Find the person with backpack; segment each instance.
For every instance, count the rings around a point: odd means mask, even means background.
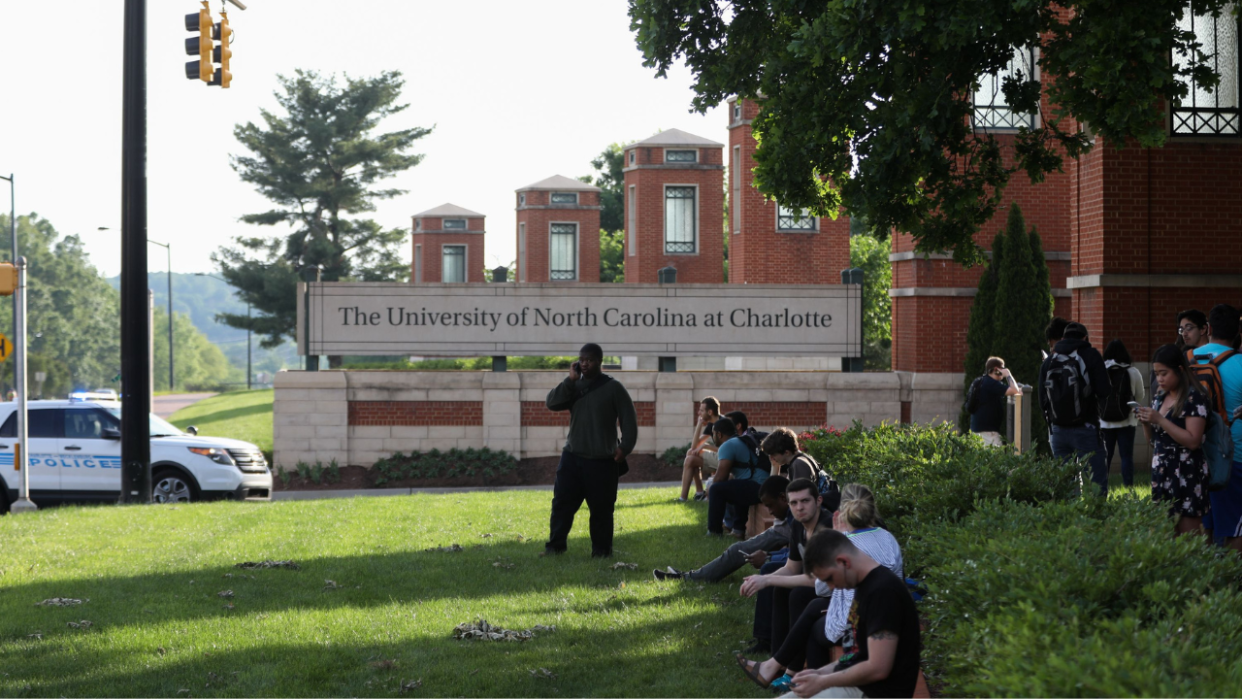
[[[1242,553],[1242,421],[1236,415],[1242,407],[1242,355],[1233,350],[1233,342],[1239,331],[1239,311],[1231,305],[1219,304],[1210,311],[1208,321],[1210,342],[1193,350],[1195,364],[1190,367],[1204,386],[1209,397],[1209,407],[1216,412],[1224,425],[1230,425],[1233,446],[1232,467],[1228,481],[1222,489],[1210,493],[1211,508],[1204,520],[1204,528],[1212,532],[1216,542]]]
[[[1209,472],[1202,447],[1204,432],[1208,423],[1209,406],[1198,380],[1191,372],[1187,358],[1177,346],[1169,344],[1157,349],[1152,359],[1152,367],[1156,377],[1155,394],[1150,407],[1135,409],[1152,446],[1152,501],[1169,502],[1169,514],[1177,518],[1175,529],[1177,536],[1203,530],[1202,519],[1210,509],[1208,490]]]
[[[1131,365],[1132,361],[1127,349],[1120,339],[1114,339],[1106,346],[1103,357],[1110,386],[1110,393],[1101,411],[1100,426],[1105,446],[1106,473],[1111,469],[1113,454],[1120,453],[1122,479],[1125,486],[1132,487],[1134,483],[1133,452],[1138,419],[1129,403],[1146,404],[1143,378],[1140,372]]]
[[[1003,434],[1005,430],[1006,416],[1005,397],[1013,395],[1021,395],[1021,389],[1005,366],[1003,358],[989,357],[985,364],[985,373],[974,380],[968,389],[966,401],[966,409],[971,416],[970,431],[979,435],[986,445],[997,447],[1004,446]]]
[[[1104,448],[1099,428],[1099,406],[1108,399],[1111,391],[1103,358],[1089,343],[1085,326],[1071,321],[1064,329],[1063,339],[1054,345],[1051,354],[1042,362],[1037,381],[1037,391],[1041,409],[1051,429],[1050,443],[1054,456],[1063,459],[1075,458],[1087,462],[1092,482],[1097,484],[1100,495],[1107,495],[1108,482]]]
[[[1178,346],[1183,349],[1196,349],[1208,344],[1210,335],[1208,328],[1208,319],[1203,312],[1196,309],[1189,309],[1179,313],[1177,317],[1178,329]]]
[[[759,494],[760,488],[769,475],[768,471],[759,467],[754,452],[737,437],[737,429],[733,421],[724,417],[713,425],[713,439],[718,447],[718,467],[709,491],[708,522],[708,533],[719,535],[724,534],[724,516],[727,505],[734,505],[735,511],[732,527],[732,535],[740,539],[744,539],[750,507],[760,503]]]
[[[823,499],[822,505],[831,511],[836,511],[841,499],[841,493],[836,484],[811,455],[801,452],[796,434],[788,427],[779,427],[765,437],[761,444],[761,449],[768,457],[771,463],[771,476],[785,476],[789,480],[807,479],[816,484],[818,491]]]

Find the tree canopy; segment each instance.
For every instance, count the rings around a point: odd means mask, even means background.
[[[922,252],[952,251],[956,261],[972,264],[984,259],[972,236],[993,217],[1010,177],[1020,172],[1037,182],[1092,146],[1091,131],[1113,144],[1163,145],[1167,135],[1162,105],[1186,97],[1189,80],[1210,89],[1220,81],[1200,42],[1177,23],[1192,3],[1195,14],[1219,14],[1231,0],[894,0],[883,2],[864,0],[629,0],[631,23],[646,64],[662,76],[682,59],[695,76],[693,107],[702,112],[733,95],[762,99],[763,109],[753,125],[757,140],[755,180],[761,190],[790,206],[810,207],[817,215],[836,215],[841,207],[883,229],[910,232]],[[1019,71],[1003,80],[1003,96],[1013,111],[1041,116],[1032,128],[1019,128],[1013,148],[1003,148],[994,135],[971,129],[972,99],[982,76],[998,74],[1010,64],[1016,48],[1039,43],[1039,74]],[[1040,89],[1046,89],[1055,111],[1040,113]],[[1090,132],[1073,128],[1067,117],[1089,125]]]
[[[602,208],[600,214],[600,282],[624,282],[624,266],[625,260],[623,248],[624,212],[624,147],[629,144],[617,142],[608,146],[590,163],[597,174],[581,176],[580,180],[600,188],[600,202]]]
[[[235,246],[222,248],[212,256],[226,279],[256,311],[251,317],[228,312],[217,316],[222,322],[263,335],[262,347],[277,347],[285,338],[294,339],[296,324],[295,286],[303,267],[318,266],[324,280],[392,281],[405,278],[409,270],[398,253],[409,232],[404,228],[385,229],[374,220],[355,217],[375,209],[375,202],[405,194],[404,190],[379,187],[381,181],[416,166],[424,156],[406,153],[432,129],[417,127],[376,134],[381,121],[408,108],[398,102],[404,82],[399,72],[391,71],[366,79],[345,78],[343,87],[332,77],[324,78],[314,72],[298,70],[292,78],[280,76],[276,98],[285,115],[262,111],[263,125],[248,123],[236,127],[233,134],[250,154],[232,157],[233,168],[276,206],[268,211],[242,216],[242,222],[267,226],[286,224],[293,230],[282,237],[235,237]]]

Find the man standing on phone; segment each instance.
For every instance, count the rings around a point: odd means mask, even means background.
[[[577,512],[585,499],[590,511],[590,534],[593,557],[611,557],[614,528],[614,511],[619,479],[628,469],[625,460],[637,442],[637,415],[631,398],[621,383],[601,373],[602,350],[598,344],[588,343],[581,348],[579,359],[571,366],[568,377],[548,393],[545,406],[554,411],[570,411],[569,431],[557,470],[550,519],[550,536],[542,555],[563,553],[567,548],[567,538]],[[621,432],[619,441],[617,433],[619,423]]]
[[[1002,433],[1005,429],[1006,411],[1006,396],[1021,395],[1021,389],[1005,366],[1004,360],[998,357],[989,357],[985,364],[985,372],[972,383],[967,398],[967,410],[971,413],[970,430],[980,436],[986,445],[1000,447],[1004,444]]]

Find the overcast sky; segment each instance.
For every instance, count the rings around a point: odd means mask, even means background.
[[[644,138],[661,129],[676,128],[727,143],[725,114],[718,108],[705,115],[690,114],[690,75],[682,69],[661,80],[640,61],[623,0],[562,0],[442,2],[427,0],[249,0],[246,12],[228,6],[235,35],[231,86],[227,91],[184,78],[184,15],[201,7],[196,0],[148,1],[148,238],[172,244],[174,272],[212,272],[211,253],[238,235],[284,234],[288,229],[244,225],[237,218],[271,207],[231,169],[228,155],[242,152],[232,133],[235,124],[259,120],[259,109],[277,109],[273,94],[278,74],[290,75],[297,68],[362,77],[396,68],[405,75],[404,112],[381,125],[381,130],[436,126],[414,151],[427,155],[422,164],[382,185],[408,190],[408,194],[381,204],[373,217],[385,227],[410,228],[412,214],[449,202],[487,214],[487,264],[509,264],[515,257],[514,189],[556,174],[574,177],[592,172],[589,161],[611,142]],[[109,277],[120,272],[121,112],[123,0],[5,0],[0,3],[0,65],[5,66],[0,114],[0,175],[16,174],[17,213],[38,212],[63,233],[81,235],[95,265]],[[165,250],[150,245],[150,271],[165,270]],[[8,211],[7,193],[0,187],[0,209]]]

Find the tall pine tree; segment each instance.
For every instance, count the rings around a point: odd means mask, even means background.
[[[982,375],[987,358],[993,355],[992,349],[994,337],[994,313],[998,283],[996,271],[1004,257],[1004,237],[1003,232],[994,238],[991,249],[991,259],[981,275],[976,295],[972,304],[966,340],[967,348],[964,370],[965,377],[964,395],[975,378]],[[964,406],[959,417],[959,424],[962,431],[968,431],[970,417]]]

